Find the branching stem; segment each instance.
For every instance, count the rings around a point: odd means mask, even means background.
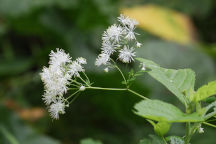
[[[104,90],[117,91],[127,91],[134,94],[135,95],[140,97],[146,100],[148,99],[148,98],[130,89],[124,88],[109,88],[95,87],[86,87],[86,89],[91,89]]]

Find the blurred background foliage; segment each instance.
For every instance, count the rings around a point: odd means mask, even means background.
[[[137,51],[137,56],[150,59],[164,67],[169,68],[192,68],[196,73],[196,87],[215,79],[216,75],[216,1],[212,0],[110,0],[0,0],[0,144],[79,144],[77,143],[85,144],[102,143],[99,141],[94,142],[88,137],[103,141],[104,144],[136,144],[141,139],[153,133],[153,128],[143,119],[133,114],[132,109],[134,104],[141,99],[124,92],[85,91],[66,111],[66,114],[61,116],[60,120],[55,121],[51,120],[41,99],[43,92],[43,86],[38,75],[44,65],[47,65],[49,52],[57,47],[65,49],[74,58],[81,56],[86,57],[88,61],[86,69],[87,73],[97,86],[112,87],[122,87],[119,74],[115,71],[108,73],[104,73],[102,69],[94,66],[94,62],[96,57],[99,52],[101,44],[101,35],[106,28],[115,21],[120,12],[137,19],[141,24],[137,31],[141,34],[137,39],[144,45]],[[148,97],[156,98],[176,104],[180,105],[178,101],[167,89],[147,75],[138,78],[132,88]],[[206,133],[194,137],[191,143],[202,144],[215,144],[215,129],[204,126]],[[183,136],[185,127],[181,124],[174,124],[168,134]],[[122,66],[123,69],[126,73],[128,69]],[[130,68],[137,67],[134,65],[129,65]]]

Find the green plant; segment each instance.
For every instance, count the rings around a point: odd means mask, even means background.
[[[135,72],[132,68],[126,76],[122,71],[114,59],[110,58],[118,52],[118,56],[117,60],[127,64],[134,61],[135,53],[135,48],[138,48],[142,45],[136,39],[136,33],[134,32],[135,26],[139,23],[134,20],[122,15],[118,18],[120,24],[110,26],[104,33],[102,37],[103,42],[102,45],[102,51],[96,60],[95,65],[98,66],[105,65],[104,71],[108,72],[110,68],[118,70],[123,80],[122,83],[125,87],[121,88],[113,88],[95,87],[85,72],[83,65],[87,63],[86,59],[81,57],[73,61],[69,54],[66,54],[63,50],[59,49],[55,52],[51,50],[49,65],[49,67],[44,67],[41,76],[45,86],[45,92],[43,96],[43,99],[48,107],[52,118],[57,119],[59,118],[59,114],[65,114],[65,108],[69,106],[78,97],[81,92],[92,89],[98,90],[115,91],[126,91],[135,95],[143,99],[143,100],[134,106],[134,113],[146,119],[152,125],[157,136],[150,135],[151,139],[145,139],[140,142],[140,144],[148,143],[151,144],[157,143],[166,144],[168,143],[173,144],[189,144],[192,137],[196,132],[200,133],[204,132],[201,125],[204,124],[214,127],[215,126],[207,122],[208,119],[213,118],[215,119],[216,111],[216,101],[214,97],[210,104],[205,105],[201,104],[211,96],[216,95],[216,81],[211,82],[207,85],[203,86],[196,91],[194,90],[195,82],[195,73],[190,69],[178,69],[180,70],[162,68],[157,64],[149,60],[141,58],[135,58],[140,64],[140,68]],[[161,83],[178,98],[185,108],[185,112],[182,112],[180,109],[173,105],[159,100],[152,100],[131,89],[132,82],[139,76],[143,75],[143,74],[147,73],[152,77]],[[166,137],[164,136],[169,130],[172,123],[185,123],[186,127],[185,137],[172,136]],[[69,91],[74,91],[71,95],[66,98],[63,96]]]

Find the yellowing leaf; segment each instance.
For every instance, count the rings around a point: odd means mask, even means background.
[[[183,44],[188,43],[193,41],[192,34],[193,36],[193,28],[190,20],[187,16],[172,10],[165,8],[153,5],[146,5],[144,6],[138,6],[130,8],[124,8],[121,10],[123,14],[135,19],[139,22],[139,26],[143,29],[166,40],[174,41]]]

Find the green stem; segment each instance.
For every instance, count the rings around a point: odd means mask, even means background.
[[[75,90],[80,89],[78,87],[76,88],[68,88],[68,90]]]
[[[148,98],[134,91],[130,89],[127,89],[128,91],[144,99],[148,100]]]
[[[124,81],[125,81],[126,86],[127,85],[127,81],[123,73],[120,68],[116,65],[115,66],[122,76]]]
[[[216,128],[216,125],[211,124],[206,122],[203,122],[203,124]]]
[[[109,88],[95,87],[86,87],[86,89],[91,89],[104,90],[118,91],[126,91],[128,89],[122,88]]]
[[[117,65],[113,59],[110,60],[114,63],[114,65],[120,73],[124,81],[126,86],[127,86],[127,81],[123,73],[119,67]]]
[[[162,135],[162,138],[164,142],[164,144],[168,144],[167,143],[164,137]]]
[[[71,83],[70,85],[77,87],[79,87],[79,85],[73,84]]]
[[[185,144],[189,144],[190,138],[190,123],[188,121],[186,124],[186,133],[185,140]]]
[[[79,85],[80,86],[81,85],[83,85],[75,80],[71,81],[73,82]]]
[[[148,99],[148,98],[130,89],[122,88],[109,88],[95,87],[86,87],[86,89],[91,89],[104,90],[118,91],[127,91],[133,93],[133,94],[142,98],[146,100]]]
[[[86,82],[86,81],[81,78],[81,76],[78,77],[82,80],[80,81],[83,81],[87,86],[91,86],[87,83]]]
[[[69,99],[79,92],[79,90],[75,92],[65,99],[68,100]]]
[[[83,73],[85,77],[86,77],[89,82],[90,82],[90,80],[86,74],[85,73],[84,71]]]
[[[70,102],[69,104],[73,103],[77,98],[78,97],[80,93],[78,93]]]

